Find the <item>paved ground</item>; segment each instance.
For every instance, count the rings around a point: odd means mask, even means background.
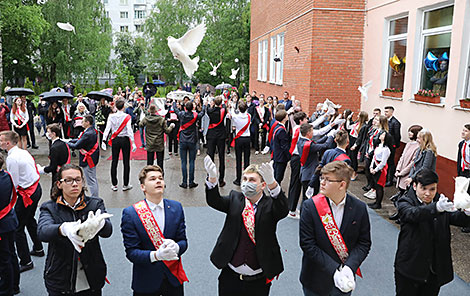
[[[190,281],[185,288],[186,295],[216,295],[218,270],[210,263],[209,256],[223,223],[224,215],[206,206],[203,183],[205,173],[202,161],[204,153],[197,159],[196,170],[196,181],[201,185],[194,189],[182,189],[177,186],[181,181],[179,158],[166,156],[165,162],[166,197],[182,202],[185,210],[189,248],[183,256],[183,263]],[[112,218],[114,232],[111,238],[102,240],[102,246],[109,269],[108,275],[111,285],[106,285],[103,295],[130,295],[131,266],[125,257],[121,234],[119,228],[122,209],[141,199],[142,195],[138,185],[137,173],[145,165],[145,161],[131,161],[131,183],[135,188],[125,193],[121,190],[113,193],[110,189],[110,161],[106,161],[110,151],[104,153],[98,168],[98,173],[100,184],[100,193],[109,211],[114,214]],[[398,233],[398,228],[383,217],[393,210],[386,202],[385,208],[377,212],[369,211],[372,228],[372,250],[362,267],[364,278],[359,280],[354,295],[394,295],[393,264]],[[300,273],[301,253],[298,242],[298,220],[284,219],[279,224],[278,233],[285,266],[285,270],[273,285],[271,295],[302,295],[300,283],[298,279]],[[22,274],[21,283],[22,295],[46,295],[42,278],[44,258],[34,258],[35,268]],[[457,275],[453,282],[445,286],[440,295],[470,295],[470,286]],[[234,157],[231,155],[226,158],[227,176],[226,181],[228,185],[221,190],[222,194],[236,188],[232,183],[235,171]],[[40,142],[41,149],[33,152],[38,163],[47,164],[47,145],[42,138]],[[456,236],[461,249],[470,241],[469,237],[454,230],[454,246]],[[464,274],[468,274],[469,268],[454,251],[454,260]],[[360,195],[363,181],[352,182],[351,192]],[[49,192],[50,178],[46,176],[42,178],[43,192]],[[267,160],[267,156],[253,156],[252,162],[260,163]],[[283,188],[287,189],[288,182],[287,177],[283,183]],[[48,195],[44,194],[43,201],[49,199]],[[120,186],[122,178],[120,172],[119,176]],[[122,163],[117,170],[122,171]],[[361,174],[359,179],[365,178]]]

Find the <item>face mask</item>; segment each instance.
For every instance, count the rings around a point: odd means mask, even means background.
[[[51,136],[49,132],[46,132],[46,138],[49,140],[51,140]]]
[[[249,198],[252,197],[256,196],[258,193],[257,189],[257,185],[254,183],[246,181],[245,181],[241,183],[241,190],[244,195]]]

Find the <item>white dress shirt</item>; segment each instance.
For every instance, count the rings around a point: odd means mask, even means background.
[[[112,134],[116,131],[117,131],[123,121],[128,114],[123,112],[124,111],[117,111],[117,112],[109,115],[105,130],[103,135],[103,139],[107,139],[108,136],[111,131],[111,135]],[[131,124],[132,124],[132,120],[129,120],[124,128],[118,135],[118,137],[129,137],[132,142],[133,144],[134,142],[134,135]]]
[[[26,109],[24,113],[21,108],[17,109],[17,110],[20,116],[19,118],[15,112],[14,114],[12,110],[10,113],[10,120],[12,124],[14,127],[18,127],[20,126],[18,123],[18,119],[20,119],[21,123],[22,126],[26,125],[29,120],[29,115],[27,110]]]
[[[162,234],[163,235],[165,224],[165,218],[164,203],[163,199],[159,202],[161,203],[156,204],[146,199],[148,206],[158,225]],[[153,255],[151,251],[150,255],[150,259],[152,263],[158,260]]]
[[[232,122],[232,126],[236,127],[235,128],[235,134],[237,135],[240,130],[248,123],[249,117],[248,119],[248,114],[247,112],[241,113],[242,112],[238,113],[231,112]],[[250,128],[248,127],[240,137],[250,137]]]
[[[387,163],[391,153],[390,149],[386,146],[383,145],[383,143],[381,143],[376,147],[374,151],[374,161],[371,162],[371,166],[370,166],[372,169],[375,161],[377,166],[376,165],[375,171],[379,171],[383,169]]]
[[[19,186],[25,189],[29,187],[39,180],[39,175],[37,171],[35,160],[27,150],[20,149],[18,146],[15,146],[8,151],[8,155],[6,161],[7,167],[7,171],[11,174],[15,188]]]
[[[337,205],[336,204],[336,203],[330,199],[328,199],[330,204],[333,216],[339,231],[340,227],[341,229],[342,220],[343,220],[346,197]]]

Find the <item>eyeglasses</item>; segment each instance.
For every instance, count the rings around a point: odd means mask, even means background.
[[[81,184],[83,180],[81,177],[76,177],[78,178],[73,178],[61,179],[58,181],[63,182],[68,185],[72,185],[74,181],[75,182],[78,184]]]
[[[325,181],[326,183],[341,182],[344,180],[335,180],[322,177],[319,178],[320,182],[321,182]]]

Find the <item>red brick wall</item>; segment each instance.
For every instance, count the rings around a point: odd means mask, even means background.
[[[360,106],[360,94],[356,88],[362,84],[362,58],[364,19],[365,13],[361,11],[313,10],[303,16],[271,33],[255,40],[254,39],[313,7],[319,8],[364,9],[365,5],[364,0],[305,1],[284,0],[286,1],[259,0],[251,2],[251,24],[250,91],[255,90],[266,95],[275,95],[281,98],[285,89],[292,95],[301,100],[303,109],[309,113],[313,112],[317,103],[328,97],[335,102],[358,113]],[[284,47],[284,60],[283,85],[279,86],[266,82],[257,81],[258,65],[258,42],[284,31],[285,40]],[[268,81],[269,79],[269,62],[270,56],[268,51]],[[299,53],[294,47],[300,48]]]

